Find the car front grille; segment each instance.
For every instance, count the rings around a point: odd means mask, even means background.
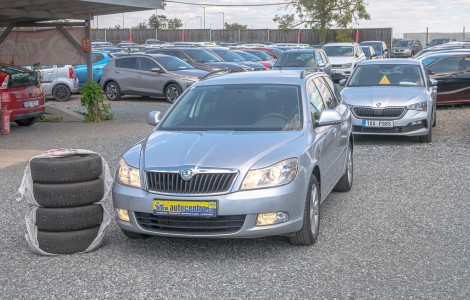
[[[143,228],[149,230],[177,233],[192,233],[196,234],[219,233],[232,233],[238,231],[243,227],[247,215],[236,215],[212,217],[208,218],[204,217],[172,216],[164,216],[147,213],[135,212],[136,219],[139,225]]]
[[[156,192],[174,194],[205,194],[222,193],[228,191],[234,180],[237,174],[238,173],[201,173],[195,174],[190,180],[183,180],[179,173],[163,172],[147,172],[147,184],[149,191]]]
[[[358,118],[369,118],[398,119],[402,117],[406,111],[406,109],[402,107],[396,108],[389,108],[379,109],[367,107],[353,107],[352,111],[353,111],[354,116]]]
[[[332,68],[339,69],[342,67],[342,64],[332,64]]]

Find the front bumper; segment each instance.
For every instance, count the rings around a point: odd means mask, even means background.
[[[390,58],[407,58],[412,56],[412,52],[411,51],[409,52],[393,52],[390,54]]]
[[[360,118],[352,114],[351,120],[354,134],[359,135],[386,135],[409,136],[418,136],[425,135],[428,133],[431,123],[431,113],[429,109],[426,111],[407,110],[405,114],[400,119],[391,119],[367,117]],[[393,127],[363,127],[363,120],[372,120],[393,121]]]
[[[113,186],[113,203],[115,209],[125,209],[129,211],[130,222],[126,222],[116,218],[118,226],[124,230],[151,235],[186,237],[221,238],[250,238],[289,234],[299,231],[302,226],[304,210],[308,185],[308,180],[296,180],[290,184],[273,188],[245,191],[236,191],[232,193],[221,195],[209,195],[200,197],[174,196],[151,194],[146,191],[121,185],[115,182]],[[164,230],[144,227],[136,216],[144,214],[149,217],[153,216],[153,199],[166,200],[200,201],[207,200],[218,200],[217,217],[244,216],[244,221],[238,230],[231,232],[214,232],[199,230],[188,230],[182,231],[178,229]],[[276,225],[256,226],[257,214],[267,212],[287,212],[290,220]],[[200,218],[212,222],[211,218]]]
[[[338,80],[350,78],[348,77],[351,75],[352,69],[346,69],[340,68],[342,69],[334,68],[331,72],[331,78],[336,81]]]

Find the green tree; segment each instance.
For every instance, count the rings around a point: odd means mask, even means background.
[[[225,23],[225,29],[230,30],[244,30],[248,28],[248,25],[245,25],[237,23],[233,23],[231,24]]]
[[[147,25],[146,21],[144,21],[137,24],[137,25],[132,27],[132,29],[148,29],[148,25]]]
[[[148,26],[153,29],[162,29],[167,28],[168,20],[167,16],[163,15],[158,15],[153,14],[149,19],[148,22]]]
[[[167,24],[169,29],[178,29],[183,27],[183,24],[181,20],[177,18],[173,18],[175,19],[169,19]]]
[[[354,42],[354,40],[352,37],[353,33],[353,29],[349,28],[345,28],[347,29],[338,29],[336,35],[336,41],[339,42]]]
[[[320,34],[320,42],[325,43],[328,30],[333,26],[342,29],[346,29],[352,23],[362,19],[369,20],[370,16],[366,10],[366,4],[364,0],[300,0],[285,5],[285,8],[294,9],[295,13],[283,15],[276,15],[273,21],[277,22],[280,29],[285,29],[292,28],[299,25],[303,25],[307,28],[311,28]]]

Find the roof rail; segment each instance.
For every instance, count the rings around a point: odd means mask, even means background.
[[[324,71],[316,67],[307,67],[303,70],[302,71],[300,75],[300,79],[304,79],[308,74],[316,72],[322,72]]]
[[[228,69],[223,69],[221,70],[213,71],[206,74],[198,80],[200,81],[209,79],[215,77],[221,76],[232,73],[242,72],[244,71],[239,71]]]

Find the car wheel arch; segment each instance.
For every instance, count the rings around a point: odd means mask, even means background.
[[[320,169],[318,165],[316,165],[312,171],[312,172],[311,176],[315,176],[318,182],[319,188],[320,198],[321,200],[321,174]]]
[[[176,81],[172,80],[170,81],[169,81],[164,85],[163,92],[164,93],[168,86],[172,84],[176,84],[183,92],[184,90],[181,85],[181,84]]]

